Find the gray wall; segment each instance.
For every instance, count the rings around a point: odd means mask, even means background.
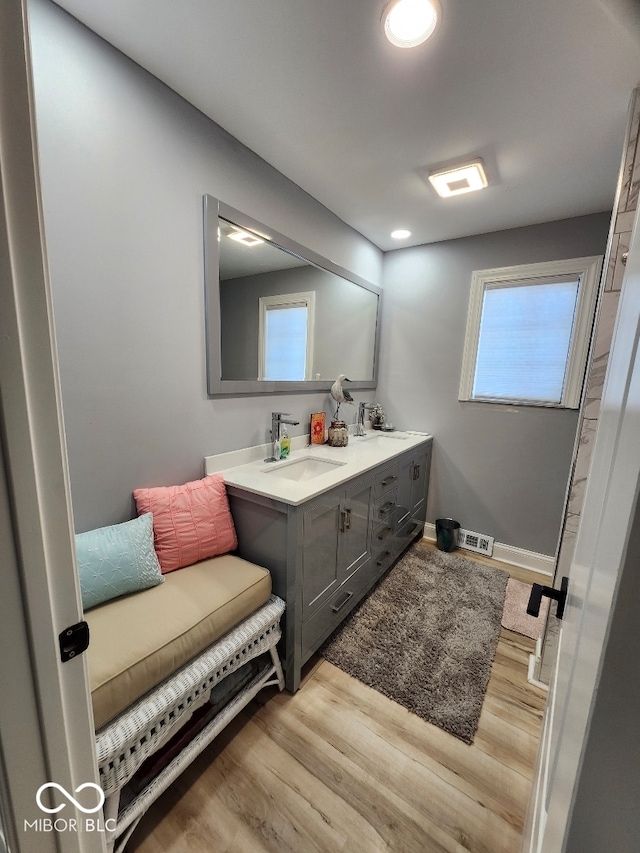
[[[432,432],[435,437],[428,514],[428,522],[442,516],[452,516],[468,529],[493,536],[500,542],[551,556],[555,555],[577,423],[577,411],[463,402],[457,401],[471,277],[473,270],[601,254],[605,252],[610,213],[594,215],[386,253],[383,266],[384,304],[378,397],[397,426]]]
[[[382,255],[376,248],[204,116],[47,0],[31,0],[33,53],[43,192],[76,530],[80,531],[126,519],[134,512],[130,493],[138,486],[179,483],[202,475],[202,456],[267,441],[270,410],[290,411],[302,423],[293,434],[306,430],[310,411],[333,411],[327,394],[206,399],[205,368],[201,196],[211,194],[378,285],[381,281]],[[449,514],[470,528],[496,536],[496,540],[547,554],[554,554],[576,423],[576,413],[458,403],[457,393],[471,271],[475,269],[603,253],[609,216],[602,215],[393,252],[385,257],[380,381],[376,395],[397,425],[432,431],[436,437],[429,519]]]
[[[81,531],[132,517],[131,491],[136,487],[183,482],[203,475],[203,456],[267,441],[271,409],[292,412],[302,423],[292,434],[308,430],[309,413],[331,408],[328,394],[270,396],[258,398],[206,399],[202,240],[202,194],[209,193],[377,285],[380,281],[381,252],[287,179],[152,77],[47,0],[32,0],[30,11],[42,183],[76,531]]]

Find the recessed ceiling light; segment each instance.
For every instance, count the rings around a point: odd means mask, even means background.
[[[408,48],[416,46],[424,42],[434,33],[440,19],[440,8],[437,0],[392,0],[385,8],[383,12],[383,24],[385,34],[391,43],[402,48]]]
[[[411,236],[411,231],[404,229],[398,229],[391,232],[390,236],[395,239],[405,239]]]
[[[254,246],[264,242],[264,240],[249,232],[240,229],[236,229],[228,233],[229,238],[238,242],[246,246]]]
[[[478,160],[462,164],[449,169],[430,172],[428,178],[438,194],[442,197],[448,197],[478,190],[487,187],[488,183],[482,162]]]

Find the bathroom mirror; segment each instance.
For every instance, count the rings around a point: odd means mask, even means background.
[[[341,372],[351,380],[348,387],[353,390],[371,389],[376,387],[381,290],[369,283],[209,195],[204,195],[204,217],[207,371],[209,395],[252,395],[277,392],[327,391]]]

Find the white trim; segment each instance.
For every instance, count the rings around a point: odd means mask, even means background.
[[[498,561],[508,563],[518,567],[528,569],[552,577],[555,569],[555,558],[502,543],[494,542],[492,558]],[[432,542],[436,541],[435,524],[426,521],[424,531],[424,538]],[[460,555],[470,553],[461,548],[459,551]]]
[[[538,688],[548,691],[549,689],[549,685],[537,679],[536,676],[539,672],[542,658],[542,639],[541,637],[536,640],[535,652],[529,655],[528,662],[528,666],[527,681]]]
[[[546,686],[531,676],[542,649],[542,639],[537,639],[536,644],[536,657],[530,656],[529,665],[528,682],[548,691],[547,701],[535,770],[527,815],[523,832],[522,853],[543,853],[542,849],[543,837],[548,815],[546,805],[552,745],[554,741],[553,723],[558,677],[557,660],[553,670],[552,683]],[[562,631],[560,631],[558,642],[558,658],[562,639]]]
[[[579,408],[598,292],[603,256],[592,256],[581,258],[474,271],[472,276],[458,400],[480,402],[512,402],[519,405],[543,405],[556,408]],[[578,276],[580,282],[569,352],[567,372],[561,404],[543,404],[525,401],[511,401],[479,399],[472,396],[483,302],[485,289],[490,285],[536,279],[543,280],[566,275]]]
[[[502,543],[494,543],[493,559],[504,562],[523,568],[529,569],[548,576],[552,578],[555,568],[555,558],[535,552]]]
[[[306,359],[304,380],[311,380],[313,376],[313,362],[315,319],[315,291],[303,292],[259,297],[258,368],[258,379],[262,381],[265,377],[266,345],[266,313],[269,308],[307,307]]]
[[[640,480],[640,444],[638,440],[638,414],[640,407],[640,208],[636,214],[602,394],[602,405],[573,558],[557,668],[559,672],[554,726],[558,727],[552,750],[548,801],[549,814],[541,849],[546,850],[574,849],[572,842],[580,834],[574,825],[576,799],[589,785],[598,784],[598,772],[591,761],[597,753],[590,728],[600,696],[599,689],[608,675],[617,694],[623,694],[623,674],[612,674],[616,664],[610,657],[611,647],[623,637],[635,640],[618,597],[628,582],[627,573],[636,572],[640,551],[638,543],[638,484]],[[625,756],[619,774],[608,765],[603,774],[627,780],[634,771],[632,755]],[[613,716],[601,713],[609,730],[615,725]],[[625,804],[635,802],[625,788],[621,795]],[[623,627],[616,632],[615,621],[620,617]],[[622,821],[623,832],[634,820]],[[627,724],[628,708],[621,719]]]
[[[11,849],[23,853],[57,851],[61,853],[96,853],[106,848],[100,832],[24,831],[24,821],[42,818],[35,796],[42,783],[55,782],[70,791],[98,779],[86,661],[82,655],[62,664],[57,641],[62,630],[82,620],[82,611],[76,571],[69,484],[49,281],[43,234],[27,21],[27,1],[0,4],[0,213],[0,430],[2,437],[0,516],[3,579],[0,600],[0,640],[4,653],[0,660],[0,696],[13,698],[0,703],[0,780],[6,836]]]

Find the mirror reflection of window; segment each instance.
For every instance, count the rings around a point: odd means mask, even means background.
[[[259,386],[267,380],[278,382],[332,381],[343,371],[353,381],[372,381],[374,377],[379,294],[375,291],[328,270],[269,239],[267,230],[251,229],[216,215],[218,269],[217,292],[211,294],[212,306],[219,305],[219,317],[209,329],[210,342],[214,363],[208,364],[209,380],[218,392],[218,382],[259,381],[252,393],[261,393]],[[298,339],[290,344],[305,352],[304,365],[301,355],[284,354],[277,367],[267,366],[264,345],[259,338],[261,297],[290,300],[298,294],[314,293],[313,315],[307,313],[306,344]],[[293,326],[293,316],[285,315],[286,323]],[[305,327],[301,319],[298,326]]]
[[[315,293],[311,292],[303,293],[278,295],[260,298],[259,354],[260,358],[259,378],[265,380],[305,380],[311,378],[312,370],[314,314]]]

